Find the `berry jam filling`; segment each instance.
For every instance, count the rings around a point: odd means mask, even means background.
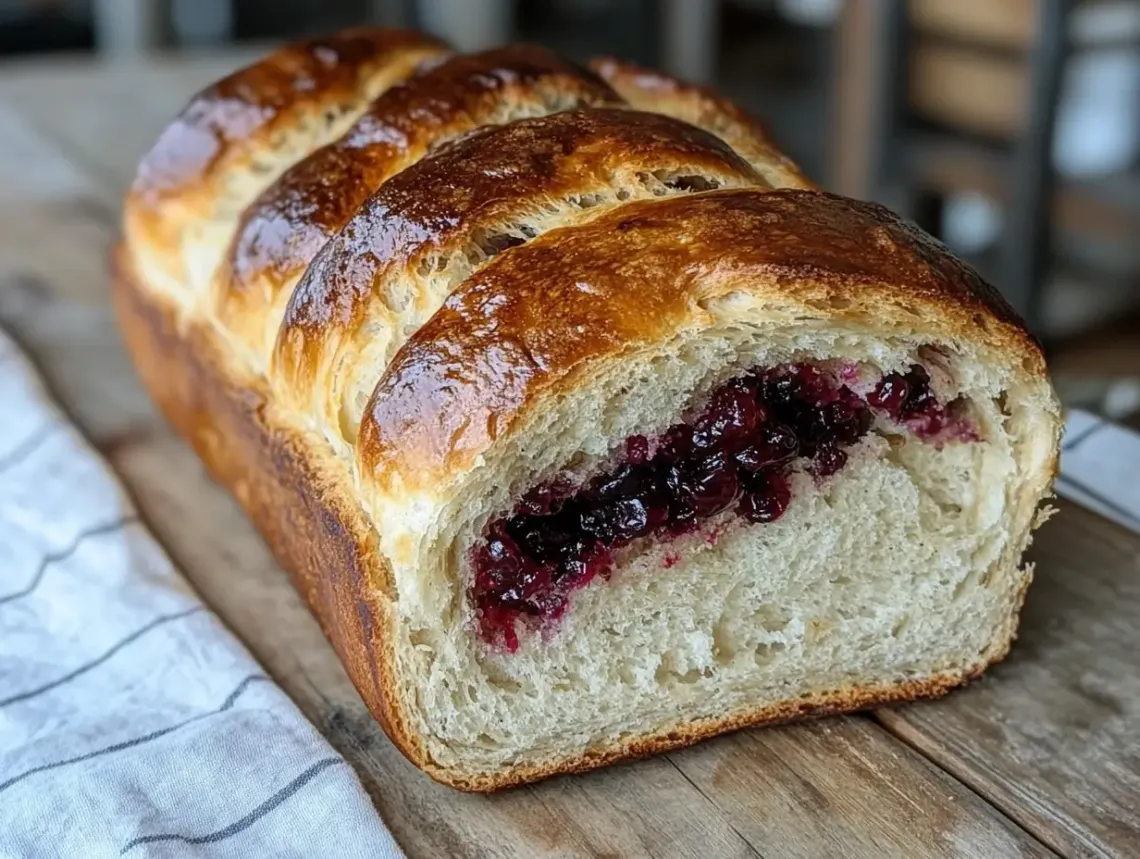
[[[570,592],[608,573],[616,550],[641,537],[678,535],[695,530],[705,521],[730,507],[751,523],[768,523],[780,518],[791,502],[790,472],[803,467],[819,480],[835,474],[848,462],[847,448],[868,433],[877,414],[922,438],[935,440],[948,435],[965,440],[974,437],[956,410],[940,404],[931,389],[929,374],[918,364],[904,374],[890,373],[860,396],[843,382],[852,372],[830,372],[806,363],[753,371],[724,383],[712,393],[702,411],[690,420],[674,425],[653,442],[641,435],[627,438],[624,458],[610,470],[577,488],[559,483],[541,485],[524,496],[511,515],[493,521],[471,556],[475,574],[472,594],[484,638],[514,651],[519,644],[515,624],[520,618],[555,619],[566,609]]]

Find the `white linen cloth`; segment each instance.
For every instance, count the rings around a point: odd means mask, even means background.
[[[1075,410],[1068,415],[1062,449],[1060,474],[1055,486],[1057,494],[1091,509],[1131,530],[1140,532],[1140,435],[1129,429],[1101,419],[1087,412]]]
[[[402,856],[350,769],[195,595],[141,523],[114,475],[46,396],[38,378],[13,344],[0,331],[0,857],[295,857],[340,859]],[[1070,416],[1058,492],[1140,531],[1140,436],[1079,411]]]
[[[391,859],[402,855],[352,771],[214,615],[199,600],[140,521],[114,474],[48,399],[36,374],[8,337],[0,332],[0,858],[83,857],[275,857]]]

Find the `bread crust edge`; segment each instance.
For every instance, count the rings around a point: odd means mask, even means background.
[[[112,252],[112,301],[127,350],[143,384],[170,425],[190,445],[210,474],[240,505],[311,610],[371,712],[395,744],[413,763],[424,767],[425,753],[411,731],[395,694],[394,655],[389,631],[394,623],[390,573],[362,510],[344,491],[349,475],[338,475],[335,457],[317,462],[304,435],[273,420],[272,404],[262,381],[247,377],[226,362],[227,352],[215,332],[197,321],[180,325],[179,307],[142,283],[123,244]]]
[[[127,349],[142,382],[170,424],[194,450],[212,476],[241,506],[314,614],[367,707],[393,743],[414,764],[439,783],[467,792],[492,792],[560,775],[578,773],[682,748],[723,733],[939,697],[974,678],[1005,657],[1015,635],[1018,613],[1001,629],[985,655],[972,667],[889,684],[855,685],[820,692],[747,711],[703,719],[620,740],[577,756],[552,761],[517,765],[498,772],[471,772],[437,764],[414,732],[399,696],[392,634],[396,620],[390,597],[391,576],[362,508],[342,490],[351,483],[336,479],[333,462],[318,461],[300,432],[272,421],[272,406],[260,380],[244,378],[225,361],[226,350],[215,332],[196,321],[180,326],[177,306],[140,282],[122,244],[112,254],[113,303]],[[1020,586],[1022,597],[1030,579],[1027,575]]]

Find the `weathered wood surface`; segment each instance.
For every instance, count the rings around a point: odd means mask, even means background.
[[[940,703],[795,727],[745,732],[652,760],[487,797],[461,795],[431,783],[402,758],[373,723],[313,620],[234,504],[205,478],[194,456],[170,434],[140,390],[117,338],[107,301],[106,252],[117,231],[118,201],[139,153],[188,94],[235,62],[224,57],[134,74],[72,68],[21,71],[0,80],[0,324],[15,335],[41,367],[62,403],[124,478],[160,540],[206,599],[359,772],[379,810],[410,856],[960,857],[1140,855],[1136,815],[1138,710],[1139,539],[1069,505],[1039,540],[1037,577],[1016,655],[991,678]]]
[[[1032,552],[1039,566],[1023,612],[1021,635],[1010,657],[981,681],[946,700],[878,713],[880,723],[985,797],[1062,855],[1140,857],[1140,542],[1136,535],[1076,505],[1064,505],[1061,516],[1041,530]]]

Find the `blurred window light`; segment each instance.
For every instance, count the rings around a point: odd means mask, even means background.
[[[1130,168],[1140,155],[1140,51],[1124,48],[1090,48],[1075,53],[1069,60],[1065,72],[1054,140],[1053,159],[1058,172],[1069,177],[1106,175]],[[1140,18],[1140,4],[1136,6]]]
[[[839,13],[841,5],[841,0],[777,0],[776,5],[783,17],[793,23],[805,26],[823,27],[833,24]]]
[[[997,241],[1002,229],[1003,213],[998,203],[988,196],[977,191],[964,191],[950,194],[946,197],[942,213],[942,236],[945,242],[956,251],[968,256],[981,254]]]

